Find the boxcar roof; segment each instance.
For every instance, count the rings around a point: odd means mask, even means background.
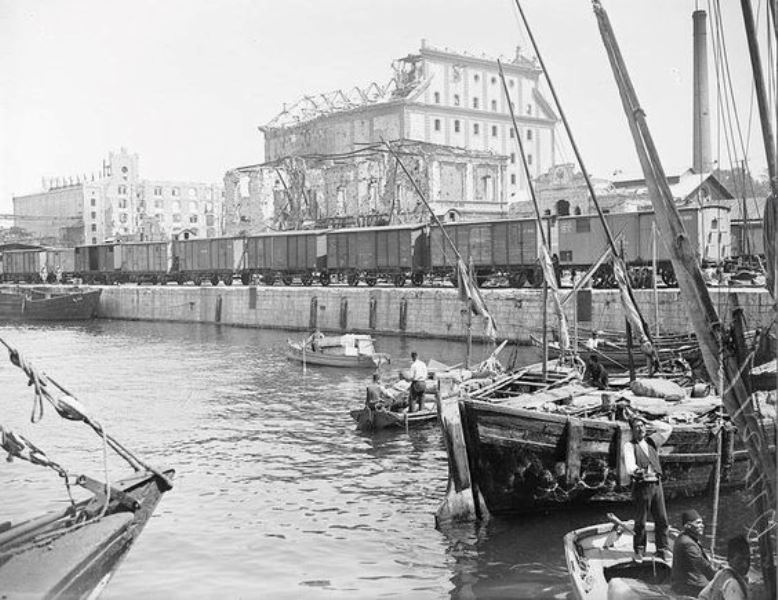
[[[328,234],[344,234],[354,232],[389,231],[411,229],[421,229],[428,225],[424,223],[414,223],[410,224],[406,224],[382,226],[351,228],[333,229],[328,231]]]

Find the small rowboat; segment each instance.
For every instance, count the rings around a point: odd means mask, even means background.
[[[63,511],[51,513],[13,525],[9,523],[0,523],[0,589],[4,598],[96,598],[110,579],[151,516],[163,493],[168,489],[174,472],[168,469],[160,475],[144,471],[112,483],[110,500],[106,509],[105,484],[81,476],[76,482],[94,493],[93,497]]]
[[[672,559],[664,560],[654,556],[654,524],[650,522],[646,525],[647,537],[646,558],[640,563],[633,561],[633,521],[623,522],[613,515],[608,513],[609,522],[574,530],[564,537],[565,558],[573,589],[573,597],[577,600],[667,599],[680,598],[670,590]],[[679,532],[671,527],[669,534],[671,546]]]
[[[351,410],[350,414],[357,423],[357,428],[362,431],[375,431],[390,428],[406,428],[419,426],[436,422],[438,417],[437,409],[413,412],[401,411],[394,411],[382,409],[374,409],[364,406],[363,408]]]
[[[352,368],[375,368],[391,361],[387,354],[375,352],[374,339],[370,335],[352,334],[346,334],[339,336],[326,336],[316,333],[300,342],[288,341],[287,358],[309,365]]]

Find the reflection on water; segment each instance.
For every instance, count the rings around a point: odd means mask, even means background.
[[[0,326],[0,336],[21,348],[27,357],[75,393],[110,432],[155,465],[175,467],[176,481],[102,597],[118,599],[144,595],[162,598],[376,598],[566,598],[569,590],[562,551],[562,537],[567,531],[602,519],[603,510],[552,515],[435,530],[433,516],[446,489],[446,456],[437,426],[366,435],[356,431],[347,410],[362,402],[369,372],[309,368],[304,376],[300,366],[284,359],[285,340],[299,334],[197,325],[98,321],[84,325],[40,326]],[[70,471],[102,477],[101,442],[83,426],[63,422],[49,409],[40,425],[29,425],[32,394],[19,370],[6,363],[0,367],[0,423],[21,431]],[[50,471],[17,462],[0,466],[3,495],[1,521],[61,506],[66,497],[60,479]],[[405,366],[411,350],[452,365],[464,359],[463,345],[433,340],[380,338],[377,346],[394,357],[392,367]],[[110,460],[110,477],[127,471],[121,462]],[[520,359],[534,360],[534,350],[522,349]],[[476,348],[474,359],[485,358],[489,349]],[[686,507],[700,504],[672,505],[674,517]]]

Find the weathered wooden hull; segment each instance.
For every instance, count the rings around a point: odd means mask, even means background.
[[[427,424],[436,422],[438,417],[437,410],[424,410],[411,413],[405,412],[398,412],[383,410],[372,410],[367,407],[351,410],[350,413],[352,417],[357,423],[358,430],[367,431],[376,431],[391,428],[404,428],[421,426]]]
[[[30,298],[26,293],[4,292],[0,293],[0,319],[12,319],[38,321],[86,320],[96,316],[100,297],[101,290],[69,292],[38,298]]]
[[[572,417],[468,399],[461,402],[462,422],[472,479],[482,495],[490,512],[497,514],[516,514],[557,509],[591,501],[630,501],[630,492],[621,465],[621,447],[631,436],[628,425],[624,422]],[[663,484],[666,497],[687,496],[703,493],[712,487],[717,455],[717,439],[712,429],[705,424],[676,425],[670,438],[661,450],[664,479]],[[747,453],[734,431],[725,431],[723,439],[724,454],[721,484],[724,488],[744,485],[749,464]],[[764,423],[775,444],[774,421],[770,419]]]
[[[77,599],[97,596],[107,583],[151,516],[165,490],[167,485],[153,474],[145,473],[112,484],[137,502],[135,509],[112,505],[104,517],[78,527],[68,527],[69,516],[51,519],[43,517],[0,530],[0,587],[4,598],[58,598]],[[101,508],[96,497],[80,503],[79,508],[87,507],[92,514],[99,514]],[[168,470],[163,473],[170,480],[175,472]]]

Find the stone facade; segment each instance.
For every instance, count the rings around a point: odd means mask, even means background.
[[[346,155],[328,156],[324,155],[292,156],[269,163],[230,170],[225,177],[225,230],[227,234],[254,233],[271,230],[348,225],[374,225],[429,221],[429,213],[409,180],[383,144],[375,144]],[[486,152],[478,152],[418,142],[406,141],[392,144],[437,215],[450,220],[464,218],[498,218],[506,214],[505,186],[507,158]]]
[[[186,228],[192,231],[192,235],[202,237],[214,237],[222,234],[222,188],[218,184],[178,181],[153,181],[140,179],[139,156],[122,149],[118,152],[111,152],[99,174],[44,180],[44,191],[13,198],[16,225],[29,231],[45,244],[69,246],[100,243],[108,239],[139,240],[165,240]]]
[[[265,160],[272,162],[291,156],[318,154],[329,156],[353,152],[367,145],[387,140],[412,140],[504,156],[508,157],[505,195],[509,202],[526,197],[526,185],[505,95],[499,76],[496,59],[430,47],[423,41],[419,52],[393,62],[393,78],[385,85],[372,84],[366,88],[307,96],[282,112],[260,130],[265,134]],[[537,177],[552,165],[555,151],[554,125],[559,120],[537,87],[541,70],[536,61],[524,56],[517,50],[515,57],[502,61],[509,93],[517,119],[532,175]]]

